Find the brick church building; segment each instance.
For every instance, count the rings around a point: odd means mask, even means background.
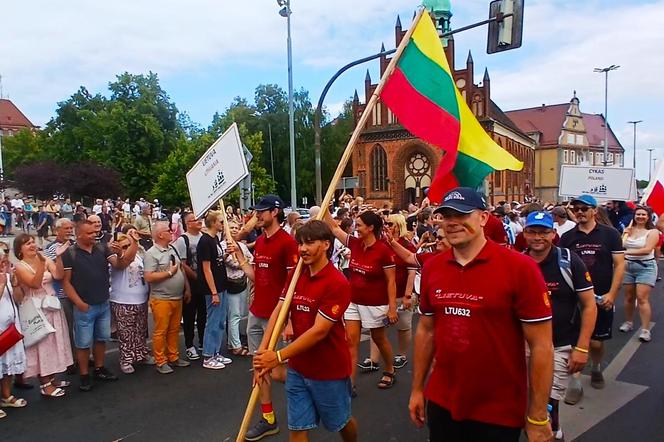
[[[423,199],[443,155],[443,151],[415,137],[402,127],[389,109],[379,100],[361,135],[352,157],[352,175],[358,177],[359,184],[354,193],[365,198],[366,202],[379,207],[388,202],[396,208],[406,208],[409,203],[419,203]],[[501,201],[523,201],[532,195],[534,182],[535,142],[518,128],[491,99],[491,86],[488,72],[485,68],[483,80],[479,86],[474,83],[474,64],[470,52],[464,69],[454,69],[454,38],[446,38],[445,52],[457,87],[484,128],[496,142],[525,164],[521,172],[498,171],[489,175],[486,193],[491,204]],[[377,85],[367,72],[364,87],[364,105],[360,100],[356,90],[353,102],[353,112],[356,125]],[[395,28],[395,45],[399,45],[406,32],[398,17]],[[391,59],[387,57],[380,57],[380,75],[384,73]]]

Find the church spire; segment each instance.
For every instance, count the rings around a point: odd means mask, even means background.
[[[488,72],[488,68],[485,67],[485,69],[483,79],[483,83],[486,83],[490,81],[489,73]]]

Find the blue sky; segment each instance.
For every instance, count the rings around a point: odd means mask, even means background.
[[[215,111],[223,111],[236,95],[252,99],[255,86],[261,83],[277,83],[286,89],[286,20],[279,16],[276,0],[233,2],[225,0],[159,1],[153,0],[131,1],[37,0],[29,2],[14,2],[2,7],[3,25],[0,29],[0,65],[5,97],[11,98],[35,124],[43,125],[52,116],[57,102],[67,98],[82,84],[94,92],[103,91],[116,74],[125,71],[135,73],[156,72],[180,110],[188,112],[192,119],[206,127]],[[648,177],[647,147],[655,148],[654,157],[664,158],[664,119],[658,110],[664,91],[659,79],[664,69],[664,36],[659,19],[664,16],[664,0],[640,1],[592,0],[527,0],[525,9],[524,42],[521,49],[493,55],[486,55],[486,27],[456,35],[457,67],[463,67],[469,48],[473,53],[477,83],[487,66],[492,80],[492,97],[504,110],[567,102],[576,89],[584,112],[603,113],[603,77],[592,72],[593,66],[622,65],[619,70],[610,74],[609,121],[626,149],[627,165],[632,165],[632,127],[627,120],[645,120],[638,128],[637,177]],[[293,0],[294,87],[308,89],[314,104],[328,78],[346,62],[377,52],[383,41],[388,49],[394,46],[394,22],[399,14],[406,29],[419,2],[399,0]],[[375,82],[378,78],[377,62],[345,73],[331,90],[326,103],[334,112],[357,88],[362,98],[364,77],[367,66]],[[488,17],[488,0],[453,1],[453,27],[459,27]]]

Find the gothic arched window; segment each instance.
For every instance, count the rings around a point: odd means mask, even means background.
[[[387,191],[387,156],[383,147],[378,144],[374,146],[371,155],[372,185],[373,191]]]

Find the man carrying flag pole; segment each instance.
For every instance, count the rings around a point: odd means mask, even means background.
[[[263,340],[254,358],[254,382],[257,383],[273,369],[288,361],[288,372],[286,380],[286,389],[288,409],[288,424],[291,441],[308,441],[308,430],[316,428],[321,420],[326,429],[332,432],[339,432],[345,442],[357,441],[357,428],[355,420],[351,415],[350,353],[342,317],[350,302],[350,284],[343,274],[329,261],[333,249],[334,237],[329,227],[323,221],[313,220],[301,227],[296,234],[300,256],[306,266],[298,280],[289,311],[289,316],[293,326],[293,342],[278,351],[268,350],[269,337],[275,328],[278,316],[283,304],[283,297],[275,308],[269,320]]]

